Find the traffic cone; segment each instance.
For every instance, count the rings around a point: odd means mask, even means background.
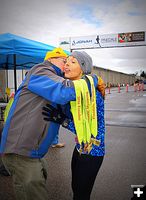
[[[128,86],[129,86],[127,82],[126,87],[126,92],[128,92]]]
[[[110,94],[110,83],[108,86],[108,94]]]
[[[137,92],[137,84],[134,83],[134,92]]]
[[[118,84],[118,93],[120,93],[120,84]]]

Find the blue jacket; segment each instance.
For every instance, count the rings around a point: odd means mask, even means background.
[[[47,61],[37,65],[30,69],[27,75],[15,94],[14,101],[12,105],[2,133],[1,143],[0,148],[0,153],[11,153],[18,154],[34,158],[41,158],[47,153],[48,149],[57,133],[59,129],[59,123],[58,125],[52,122],[47,122],[43,120],[42,107],[49,103],[55,106],[58,104],[64,105],[70,101],[75,100],[75,94],[74,87],[72,82],[63,78],[61,70]]]

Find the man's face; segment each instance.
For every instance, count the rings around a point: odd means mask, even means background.
[[[66,57],[59,57],[57,58],[50,58],[50,62],[58,67],[63,71],[64,71],[64,67],[66,62]]]

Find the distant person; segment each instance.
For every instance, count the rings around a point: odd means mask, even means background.
[[[4,112],[4,124],[6,122],[10,109],[14,100],[14,93],[12,93],[9,98],[9,100]]]
[[[51,145],[52,148],[61,148],[65,146],[65,143],[60,143],[59,140],[59,130],[58,133],[53,141]]]
[[[1,156],[0,157],[0,175],[5,176],[9,176],[10,175],[9,172],[8,172],[3,164]],[[1,140],[1,136],[3,128],[3,124],[1,122],[0,125],[0,142]]]
[[[14,100],[14,93],[13,93],[9,96],[9,100],[7,105],[4,111],[4,123],[5,123],[9,112],[11,107]],[[1,157],[0,158],[0,174],[4,176],[10,176],[9,172],[8,172],[2,162]],[[3,128],[1,124],[0,135],[0,141],[1,139],[1,135]]]

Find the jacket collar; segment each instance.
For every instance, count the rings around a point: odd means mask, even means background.
[[[58,67],[54,65],[50,62],[46,60],[45,62],[44,60],[44,64],[48,66],[48,65],[52,67],[55,71],[57,75],[63,77],[63,73],[64,74],[62,70]]]

